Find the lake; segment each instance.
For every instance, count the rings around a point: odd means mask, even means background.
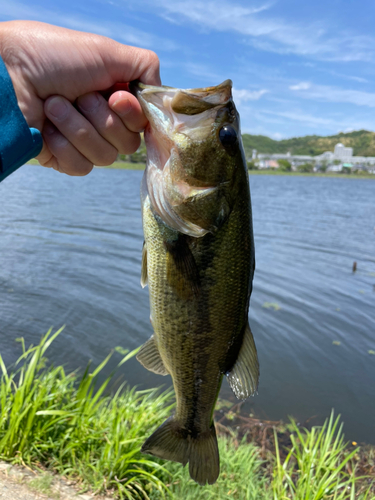
[[[249,315],[258,350],[261,368],[259,393],[244,404],[242,410],[262,418],[287,420],[289,414],[303,422],[312,416],[311,423],[321,423],[333,409],[342,415],[346,437],[351,440],[375,443],[375,360],[375,343],[375,180],[255,175],[250,177],[256,251],[256,270]],[[152,333],[149,317],[148,291],[140,286],[141,254],[143,241],[139,193],[142,171],[95,169],[88,177],[72,178],[38,166],[24,166],[0,184],[0,351],[7,364],[14,362],[21,353],[21,346],[14,339],[24,337],[27,344],[39,342],[41,336],[52,326],[56,329],[66,324],[65,329],[50,348],[48,358],[55,364],[63,364],[70,370],[85,366],[90,359],[95,366],[117,345],[131,350],[146,341]],[[170,378],[156,376],[146,370],[133,358],[121,368],[121,376],[131,384],[144,388],[170,384]],[[220,396],[236,401],[225,380]],[[116,352],[106,370],[107,375],[122,358]],[[357,261],[357,272],[352,272],[353,261]]]

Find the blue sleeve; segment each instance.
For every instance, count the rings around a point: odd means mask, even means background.
[[[21,111],[18,106],[17,100],[10,76],[3,61],[0,56],[0,182],[29,160],[39,154],[42,149],[43,141],[41,134],[37,129],[28,127],[27,123]]]

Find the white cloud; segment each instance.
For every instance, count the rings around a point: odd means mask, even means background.
[[[284,112],[276,111],[265,110],[262,112],[274,116],[282,117],[292,121],[303,122],[307,126],[312,127],[331,126],[337,123],[337,120],[329,119],[331,118],[326,118],[319,116],[310,115],[301,110],[297,112],[289,111]]]
[[[301,82],[301,83],[294,85],[289,86],[289,89],[292,90],[306,90],[310,88],[311,86],[312,85],[308,82]]]
[[[249,133],[266,135],[276,139],[280,129],[283,130],[283,137],[295,137],[310,133],[309,129],[315,133],[322,134],[335,134],[341,131],[366,130],[374,130],[375,124],[375,119],[370,115],[366,117],[361,112],[357,116],[344,113],[336,114],[312,114],[307,112],[302,108],[295,107],[291,110],[279,111],[272,109],[257,109],[244,106],[241,111],[242,132]],[[300,130],[303,125],[303,131]]]
[[[375,93],[350,89],[342,89],[334,86],[322,85],[314,85],[312,84],[307,88],[294,89],[299,91],[299,96],[304,98],[328,102],[337,102],[352,104],[359,106],[364,106],[372,108],[375,108]]]
[[[269,92],[269,91],[265,89],[257,90],[239,89],[233,88],[233,98],[237,105],[242,103],[245,102],[253,100],[258,100],[265,94]]]
[[[361,83],[369,83],[369,80],[366,79],[362,77],[359,77],[355,75],[348,75],[344,74],[334,71],[329,71],[329,73],[340,78],[343,78]]]
[[[275,140],[279,140],[283,139],[284,135],[279,132],[273,132],[275,133],[271,133],[270,136],[272,138]]]
[[[336,34],[332,36],[332,28],[328,22],[322,21],[303,25],[295,24],[285,19],[271,17],[269,13],[272,4],[268,3],[245,7],[228,0],[161,0],[153,5],[150,0],[142,0],[151,8],[155,4],[156,12],[170,22],[181,23],[188,21],[206,30],[227,31],[233,31],[245,36],[244,42],[263,50],[286,54],[290,53],[317,58],[322,60],[351,61],[370,61],[374,56],[375,38],[359,34],[346,29],[340,33],[338,29],[334,30]]]
[[[109,37],[123,43],[149,49],[157,50],[174,51],[180,48],[178,44],[171,40],[156,36],[123,23],[120,18],[116,23],[107,21],[103,23],[91,20],[86,17],[81,17],[77,15],[66,15],[57,10],[48,9],[40,7],[36,8],[23,3],[11,0],[13,2],[8,2],[1,6],[0,21],[18,19],[25,19],[45,22],[73,29],[97,34]]]
[[[196,62],[188,62],[183,64],[183,68],[190,74],[199,79],[205,81],[207,86],[213,85],[215,81],[218,84],[224,81],[225,79],[224,77],[214,70],[207,64],[200,63]],[[176,66],[176,62],[174,62],[174,66]]]

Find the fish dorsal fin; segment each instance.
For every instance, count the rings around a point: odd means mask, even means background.
[[[160,375],[168,375],[169,373],[165,367],[158,348],[156,344],[155,338],[153,334],[146,343],[142,345],[136,357],[137,360],[148,370]]]
[[[143,244],[142,254],[142,258],[141,277],[141,285],[143,289],[148,284],[147,265],[147,249],[145,241]]]
[[[249,324],[247,324],[244,335],[242,345],[235,363],[231,370],[226,373],[227,379],[233,391],[237,398],[243,400],[254,394],[257,390],[259,379],[259,365],[256,348],[251,330]]]

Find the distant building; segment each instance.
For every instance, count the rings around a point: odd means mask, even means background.
[[[261,169],[266,169],[275,168],[273,169],[279,168],[279,165],[277,161],[273,160],[261,160],[258,165],[258,168]]]
[[[333,162],[334,158],[334,153],[329,151],[326,152],[320,155],[315,157],[315,159],[320,159],[327,162],[328,163]]]
[[[349,147],[345,147],[341,142],[335,145],[334,151],[328,151],[316,156],[302,155],[291,155],[290,152],[277,154],[257,154],[256,157],[259,161],[259,168],[276,168],[278,167],[260,166],[265,164],[266,161],[273,161],[277,162],[277,160],[284,159],[288,160],[294,168],[302,164],[307,163],[321,164],[324,163],[330,165],[335,161],[342,163],[349,163],[353,165],[365,164],[370,166],[375,165],[375,157],[353,156],[353,148]],[[252,159],[254,160],[254,150],[253,151],[253,155]],[[330,171],[337,171],[336,169]]]
[[[334,159],[339,160],[343,162],[350,162],[353,155],[353,148],[349,147],[345,147],[342,143],[337,143],[334,149]]]
[[[337,164],[339,165],[331,165],[327,167],[326,172],[341,172],[343,167],[342,164]]]
[[[342,163],[361,164],[366,163],[370,165],[375,165],[375,157],[367,157],[353,156],[353,148],[349,147],[345,147],[342,143],[338,143],[335,147],[333,153],[329,151],[317,156],[313,157],[314,161],[319,162],[324,161],[330,163],[336,160]]]

